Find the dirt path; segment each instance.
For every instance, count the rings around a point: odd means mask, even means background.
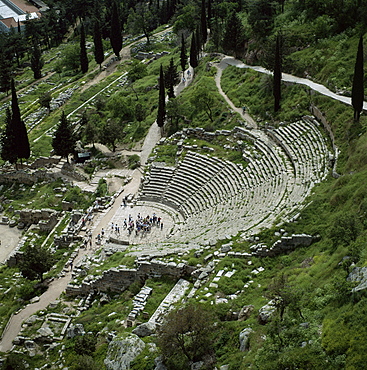
[[[224,98],[233,111],[239,113],[242,118],[246,121],[249,126],[253,128],[257,128],[257,124],[256,123],[253,119],[248,113],[243,111],[243,107],[239,108],[235,107],[233,103],[223,91],[221,87],[221,78],[223,70],[228,66],[228,64],[225,59],[222,59],[220,63],[216,64],[214,64],[217,69],[217,73],[215,77],[216,86],[217,86],[219,92]]]

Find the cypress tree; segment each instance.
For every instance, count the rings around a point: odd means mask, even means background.
[[[55,154],[67,159],[69,163],[68,155],[74,152],[76,142],[71,125],[66,117],[63,111],[59,123],[52,140],[52,145]]]
[[[236,57],[243,47],[244,39],[244,33],[242,23],[240,19],[237,15],[235,11],[232,11],[227,18],[225,24],[225,28],[222,41],[222,46],[225,52],[232,53]]]
[[[157,124],[161,129],[162,132],[165,120],[166,113],[165,104],[165,94],[164,79],[163,68],[161,64],[160,69],[159,90],[158,113],[157,111]]]
[[[84,25],[82,22],[81,26],[80,43],[80,62],[81,70],[83,74],[87,72],[88,70],[88,59],[85,42],[85,32]]]
[[[194,68],[196,68],[198,66],[197,49],[195,32],[192,33],[192,34],[190,50],[190,65]]]
[[[195,40],[196,48],[197,58],[199,58],[200,52],[202,48],[203,43],[202,40],[201,28],[199,24],[198,24],[196,28],[195,36]]]
[[[103,63],[104,59],[104,54],[102,38],[101,34],[100,25],[98,19],[96,19],[94,25],[94,32],[93,36],[94,40],[94,55],[96,63],[99,64],[101,70],[101,64]]]
[[[1,157],[4,161],[8,161],[13,164],[16,163],[17,159],[16,150],[15,152],[16,147],[16,143],[14,131],[11,124],[11,112],[9,108],[7,108],[6,111],[5,128],[1,135]]]
[[[357,54],[356,59],[353,79],[352,92],[352,105],[354,109],[354,120],[358,122],[360,117],[360,114],[363,108],[364,92],[363,79],[364,81],[363,60],[363,37],[361,36],[359,41]]]
[[[280,44],[281,40],[280,39],[280,35],[278,34],[276,39],[275,60],[274,65],[273,84],[274,106],[274,111],[276,112],[280,109],[281,93],[281,80],[282,76],[281,67],[281,57]]]
[[[122,33],[120,19],[118,5],[116,0],[114,0],[112,4],[111,25],[111,30],[110,39],[111,45],[116,56],[117,56],[119,60],[120,58],[119,54],[122,48]]]
[[[211,0],[208,0],[207,18],[208,27],[211,31],[211,21],[212,15]]]
[[[208,35],[207,28],[206,10],[205,5],[205,0],[202,0],[201,7],[201,31],[202,45],[204,45],[206,43]]]
[[[24,123],[21,119],[20,111],[17,97],[15,87],[14,79],[11,79],[11,86],[12,95],[11,110],[12,111],[11,118],[11,123],[12,129],[14,133],[16,142],[16,146],[15,148],[17,159],[28,159],[30,156],[30,147],[26,128]]]
[[[36,41],[33,44],[32,50],[31,61],[31,66],[32,72],[33,70],[34,79],[38,79],[42,77],[42,68],[44,64],[41,51]]]
[[[186,67],[187,59],[186,50],[185,41],[183,33],[182,32],[181,43],[180,60],[181,67],[183,72],[185,71]]]
[[[173,58],[170,58],[170,63],[166,71],[165,70],[164,78],[165,86],[168,90],[168,95],[169,99],[171,99],[175,97],[174,91],[174,87],[179,81],[177,70],[177,69],[174,63]]]

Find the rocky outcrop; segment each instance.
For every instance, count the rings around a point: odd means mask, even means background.
[[[351,292],[355,292],[367,289],[367,267],[354,267],[352,271],[348,276],[347,280],[353,282],[358,282],[359,284],[351,290],[353,291]]]
[[[145,347],[145,343],[136,335],[132,334],[128,334],[126,337],[122,338],[117,337],[113,338],[108,347],[107,355],[104,361],[107,370],[125,370],[130,369],[130,363],[142,352]]]
[[[275,305],[273,301],[269,301],[268,304],[267,304],[260,308],[258,316],[258,320],[260,324],[264,325],[268,323],[271,319],[272,316],[276,310],[276,309]]]
[[[244,352],[245,351],[249,350],[249,337],[253,330],[252,328],[246,328],[242,330],[239,335],[240,347],[240,351]]]

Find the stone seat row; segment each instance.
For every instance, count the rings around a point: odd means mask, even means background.
[[[151,171],[150,181],[143,187],[143,199],[150,194],[151,200],[167,204],[180,211],[186,220],[181,227],[182,232],[174,237],[183,241],[190,235],[194,239],[213,239],[221,233],[227,234],[258,227],[265,223],[271,224],[278,215],[284,215],[296,209],[309,193],[314,183],[319,181],[325,175],[326,167],[327,147],[321,133],[308,121],[289,125],[284,129],[273,130],[269,136],[260,131],[249,131],[248,136],[252,136],[256,157],[249,158],[249,164],[245,166],[196,153],[188,152],[179,166],[173,171],[167,171],[165,176],[164,171]],[[281,145],[276,145],[272,138],[276,138]]]
[[[275,154],[266,146],[262,147],[259,140],[258,146],[263,153],[260,159],[255,160],[246,167],[234,164],[228,161],[223,161],[196,154],[188,153],[185,158],[184,163],[175,171],[173,177],[169,172],[169,178],[165,181],[159,180],[164,184],[163,188],[162,186],[151,180],[143,190],[145,198],[151,196],[150,200],[156,199],[161,201],[163,198],[181,211],[186,218],[189,214],[197,213],[206,208],[212,207],[226,199],[231,199],[232,207],[236,207],[236,203],[233,202],[233,197],[237,194],[241,194],[246,190],[259,186],[265,182],[271,184],[271,188],[277,189],[279,179],[278,172],[284,171],[284,167],[280,170],[274,164],[279,163]],[[202,176],[202,169],[199,165],[199,160],[209,165],[205,169],[210,166],[210,162],[216,166],[215,170],[211,169],[210,176]],[[192,168],[201,168],[200,177],[196,175]],[[158,171],[151,172],[151,178],[157,175]],[[272,164],[267,163],[269,158],[273,158]],[[273,155],[267,155],[270,151]],[[208,181],[202,182],[203,178]],[[270,183],[267,179],[271,179]],[[164,186],[165,190],[162,192]]]

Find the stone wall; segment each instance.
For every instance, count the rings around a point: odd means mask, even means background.
[[[136,281],[144,282],[147,278],[158,278],[162,276],[168,276],[173,279],[177,280],[182,277],[190,275],[196,268],[181,263],[177,264],[173,262],[167,263],[157,260],[153,260],[149,262],[146,261],[139,263],[137,269],[117,268],[112,268],[104,272],[102,275],[91,281],[85,281],[79,286],[69,284],[66,289],[66,294],[71,296],[80,295],[87,295],[91,290],[95,290],[105,292],[110,291],[117,292],[121,292],[127,289],[130,285]]]
[[[60,162],[60,157],[51,156],[53,157],[51,157],[41,157],[35,160],[29,167],[32,169],[37,169],[42,167],[46,167],[50,165],[54,165]]]
[[[310,246],[313,242],[317,241],[321,238],[318,236],[313,236],[305,234],[296,234],[289,237],[285,236],[282,237],[277,241],[269,248],[264,244],[259,244],[251,246],[250,248],[252,251],[252,255],[259,257],[271,257],[282,254],[287,253],[294,250],[299,247],[306,247]]]
[[[0,183],[19,183],[31,185],[38,182],[45,181],[50,182],[55,180],[59,176],[58,174],[49,172],[45,170],[36,170],[31,171],[19,170],[20,171],[15,171],[0,173]]]
[[[27,225],[40,223],[38,222],[43,221],[48,221],[52,219],[54,221],[52,222],[57,221],[57,217],[61,215],[57,211],[50,209],[33,210],[31,209],[24,209],[19,212],[19,222],[21,222]]]
[[[73,165],[66,163],[65,163],[61,169],[61,173],[64,175],[71,177],[79,181],[87,181],[89,180],[88,177],[80,172],[76,171]]]

